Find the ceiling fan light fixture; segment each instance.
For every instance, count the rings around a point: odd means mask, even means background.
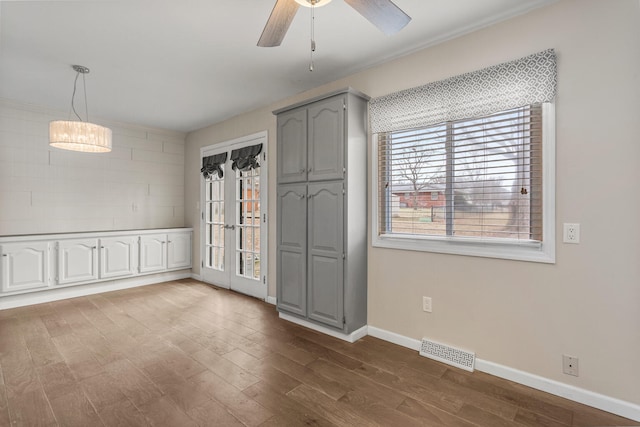
[[[311,6],[317,7],[321,7],[326,5],[332,1],[330,0],[295,0],[297,3],[305,7],[313,7]]]
[[[275,4],[259,40],[257,45],[261,47],[273,47],[281,44],[300,6],[310,8],[312,12],[312,23],[314,9],[328,4],[331,0],[275,0]],[[346,3],[385,34],[389,35],[397,33],[411,21],[410,17],[390,0],[343,0]]]
[[[49,145],[53,147],[67,150],[84,152],[99,153],[103,153],[110,152],[112,148],[112,133],[111,129],[95,124],[88,122],[88,110],[86,96],[86,83],[84,87],[85,105],[85,109],[87,121],[83,121],[75,110],[74,101],[78,77],[82,73],[84,82],[84,75],[90,72],[86,66],[74,65],[71,67],[77,72],[71,102],[71,109],[78,118],[78,121],[66,120],[68,121],[51,121],[49,127]]]

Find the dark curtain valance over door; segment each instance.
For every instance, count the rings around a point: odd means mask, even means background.
[[[245,147],[238,149],[232,150],[230,158],[232,162],[232,168],[235,170],[246,171],[260,167],[258,162],[260,154],[262,150],[262,143]]]
[[[214,155],[203,158],[203,165],[201,171],[205,179],[206,179],[215,174],[217,174],[221,179],[223,176],[223,171],[221,166],[226,162],[228,153],[224,152],[219,154]]]

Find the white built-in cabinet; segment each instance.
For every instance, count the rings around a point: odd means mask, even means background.
[[[143,273],[150,273],[165,270],[167,266],[167,250],[166,246],[167,242],[167,234],[156,234],[154,235],[141,236],[140,241],[140,263],[139,270]]]
[[[173,233],[171,234],[159,234],[140,236],[140,272],[147,273],[161,271],[168,269],[191,268],[191,233]]]
[[[108,237],[100,239],[100,277],[105,279],[110,278],[117,278],[131,276],[136,274],[136,262],[138,250],[138,236],[118,236],[116,237]]]
[[[1,274],[0,279],[2,292],[26,291],[35,290],[48,287],[50,283],[49,266],[50,250],[51,246],[50,242],[35,241],[35,242],[3,243],[0,247],[1,256],[0,259],[0,270]]]
[[[277,200],[277,307],[280,312],[293,315],[314,323],[335,328],[346,335],[366,325],[367,283],[366,265],[367,239],[366,181],[367,159],[366,113],[368,97],[352,89],[345,89],[276,111],[277,117],[277,171],[278,175]]]
[[[157,273],[191,268],[191,255],[192,229],[166,229],[162,230],[141,230],[95,233],[76,233],[36,236],[10,236],[0,237],[0,296],[92,283],[108,280],[117,280],[144,274]]]
[[[192,258],[191,250],[192,248],[191,233],[174,233],[168,235],[167,248],[167,269],[191,268],[191,256]]]
[[[57,256],[57,268],[58,273],[56,285],[65,285],[75,283],[94,281],[98,279],[98,238],[84,239],[64,240],[56,242]]]

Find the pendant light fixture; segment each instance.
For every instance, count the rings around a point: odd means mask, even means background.
[[[68,150],[84,152],[101,153],[110,152],[112,147],[112,131],[108,128],[95,124],[89,122],[86,89],[85,74],[88,74],[90,70],[86,67],[79,65],[73,65],[72,67],[77,73],[74,83],[74,87],[71,102],[71,109],[79,121],[54,121],[50,122],[49,131],[49,144],[54,147]],[[75,108],[74,100],[76,92],[78,78],[82,73],[84,92],[86,121],[83,121]]]

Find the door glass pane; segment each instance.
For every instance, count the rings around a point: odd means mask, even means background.
[[[260,185],[260,168],[247,171],[236,171],[236,242],[236,274],[249,279],[260,280],[260,261],[259,257],[260,249]]]
[[[217,176],[206,178],[205,205],[205,226],[206,240],[205,238],[206,267],[217,270],[224,271],[224,219],[224,179]]]

